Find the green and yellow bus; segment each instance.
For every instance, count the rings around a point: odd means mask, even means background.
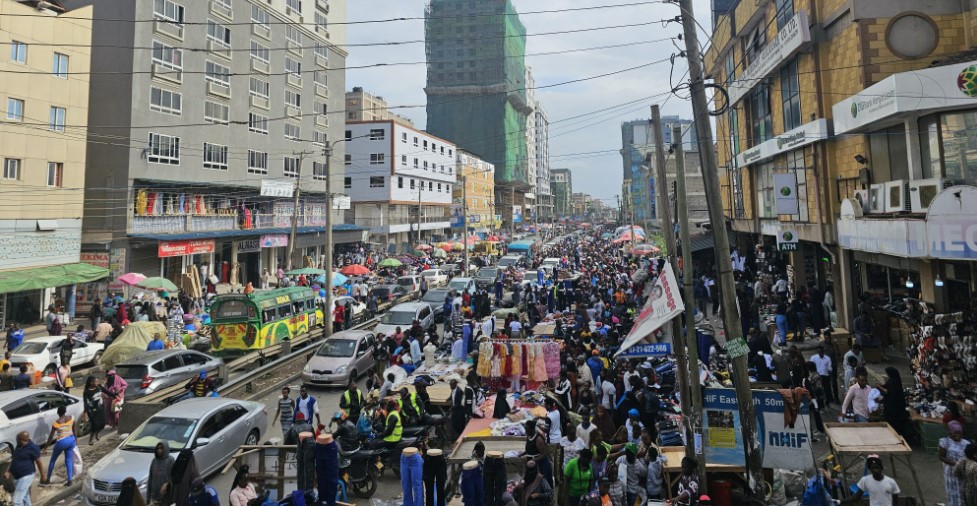
[[[251,294],[223,294],[217,296],[211,307],[212,347],[213,352],[238,353],[262,349],[295,337],[325,323],[323,312],[317,308],[314,291],[307,287],[291,287],[271,290],[256,291]]]

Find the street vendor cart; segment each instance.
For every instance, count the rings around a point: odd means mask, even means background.
[[[895,461],[901,461],[910,471],[917,491],[919,504],[925,502],[917,473],[913,465],[911,447],[887,422],[876,423],[825,423],[826,432],[835,461],[841,466],[842,485],[846,493],[851,489],[847,474],[848,469],[860,463],[863,457],[870,454],[876,454],[883,458],[888,457],[891,464],[889,469],[894,479],[896,475]]]

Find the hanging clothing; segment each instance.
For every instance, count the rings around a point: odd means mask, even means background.
[[[447,477],[447,464],[443,455],[436,456],[424,456],[423,478],[425,487],[425,502],[426,506],[445,506],[446,502],[445,493],[445,489]]]
[[[316,483],[318,492],[318,496],[324,505],[331,506],[336,506],[336,497],[338,489],[339,471],[339,447],[337,442],[334,441],[328,444],[315,444],[315,457]]]
[[[807,389],[799,387],[791,389],[779,389],[776,391],[784,397],[784,422],[786,427],[794,428],[796,420],[801,408],[803,399],[811,400],[811,394]]]
[[[313,490],[316,476],[315,451],[315,443],[313,437],[308,437],[298,443],[296,450],[297,478],[297,482],[296,486],[298,490],[306,491]]]
[[[462,470],[461,481],[462,502],[464,506],[484,506],[485,491],[481,466],[478,466],[473,469],[469,469]]]

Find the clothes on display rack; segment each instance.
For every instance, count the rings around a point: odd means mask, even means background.
[[[313,432],[304,432],[299,435],[299,442],[296,449],[297,485],[296,486],[298,490],[308,491],[314,488],[316,468],[315,457],[315,444]]]
[[[506,466],[504,458],[500,456],[487,455],[485,459],[485,463],[483,471],[483,479],[485,495],[485,506],[503,506],[502,499],[502,495],[506,490]]]
[[[475,461],[470,461],[463,466],[461,478],[461,483],[462,501],[465,506],[483,506],[485,503],[485,492],[482,474],[482,467]]]
[[[445,506],[446,502],[445,495],[445,488],[447,477],[447,464],[441,450],[431,449],[424,458],[424,463],[423,476],[425,488],[426,506]]]
[[[424,502],[424,487],[423,476],[424,460],[416,449],[409,448],[404,451],[401,457],[401,478],[403,493],[404,506],[423,506]]]
[[[476,367],[477,374],[484,377],[520,378],[524,377],[531,381],[545,381],[551,377],[558,377],[560,369],[560,347],[558,343],[551,341],[540,342],[498,339],[482,341],[479,345],[479,358]]]
[[[316,480],[318,495],[323,505],[330,506],[335,506],[339,479],[339,446],[332,436],[323,434],[319,436],[315,446]]]

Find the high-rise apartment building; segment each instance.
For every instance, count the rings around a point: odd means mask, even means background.
[[[534,108],[533,119],[535,134],[536,197],[537,219],[541,221],[552,221],[554,212],[553,195],[551,189],[549,150],[548,134],[549,124],[548,116],[541,104],[537,101]]]
[[[84,245],[94,251],[116,251],[125,270],[177,279],[192,265],[205,265],[221,284],[256,283],[263,269],[273,270],[279,265],[302,265],[305,256],[318,264],[324,251],[325,192],[342,193],[344,143],[336,143],[330,167],[326,167],[323,147],[343,138],[345,51],[339,48],[345,37],[342,22],[346,4],[341,0],[85,0],[94,6],[94,25],[88,144],[87,205]],[[363,231],[335,226],[334,242],[363,241]],[[298,216],[294,257],[287,258],[293,214]],[[297,211],[293,196],[296,186],[302,190]],[[333,211],[333,223],[342,224],[343,212]]]
[[[361,87],[353,87],[352,91],[346,93],[346,122],[363,122],[392,120],[405,126],[414,127],[413,122],[409,119],[399,115],[390,112],[386,101],[383,97],[374,95],[366,91]]]
[[[553,197],[555,218],[560,219],[566,218],[571,214],[570,197],[573,193],[572,178],[572,174],[570,170],[565,168],[551,169],[550,174],[550,186]]]
[[[12,322],[31,324],[41,319],[51,302],[71,312],[76,300],[84,304],[90,287],[81,283],[75,291],[71,285],[106,277],[108,258],[102,264],[80,256],[86,165],[85,135],[89,104],[89,75],[92,8],[84,7],[66,11],[59,2],[0,0],[0,16],[5,22],[0,38],[6,52],[0,60],[0,93],[5,101],[0,131],[0,163],[0,194],[4,197],[0,210],[0,247],[0,326]],[[98,269],[81,262],[99,263]]]
[[[523,131],[526,139],[526,158],[527,178],[530,189],[525,194],[523,216],[533,221],[537,215],[536,207],[538,190],[537,185],[537,158],[536,154],[537,146],[537,135],[534,110],[527,114]],[[535,89],[535,82],[531,69],[526,67],[526,100],[530,107],[535,107],[536,103]]]

